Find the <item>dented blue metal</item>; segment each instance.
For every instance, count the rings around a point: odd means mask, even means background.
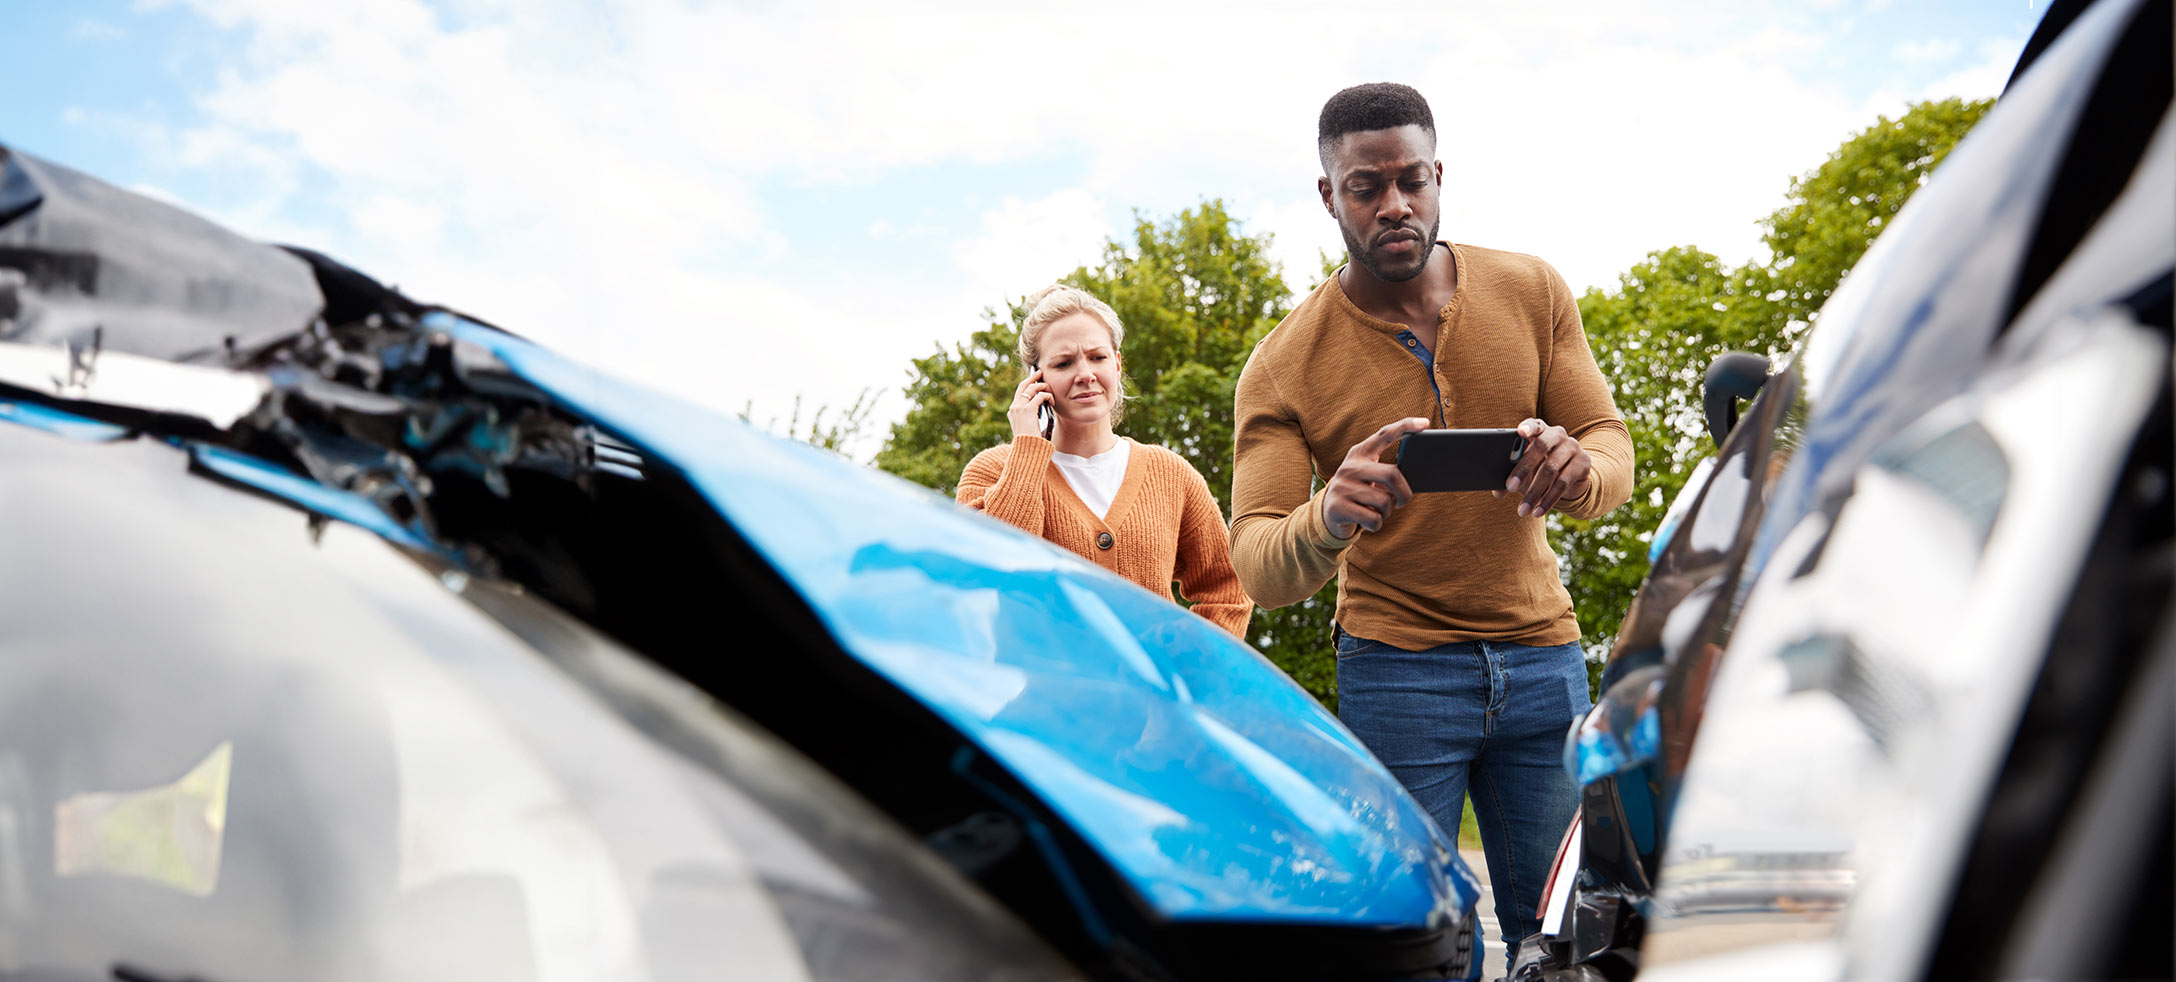
[[[1352,926],[1421,926],[1473,908],[1479,889],[1439,830],[1396,781],[1334,718],[1256,651],[1158,597],[1009,526],[974,515],[927,491],[807,447],[768,436],[729,418],[605,376],[511,335],[440,312],[425,325],[491,350],[520,376],[687,478],[799,593],[848,652],[938,713],[1065,817],[1164,918],[1267,921]]]

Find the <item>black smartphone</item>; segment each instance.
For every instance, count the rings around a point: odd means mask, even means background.
[[[1048,404],[1038,405],[1038,416],[1042,437],[1047,440],[1052,439],[1054,428],[1054,413]]]
[[[1454,492],[1502,490],[1527,442],[1515,429],[1434,429],[1405,434],[1398,444],[1397,465],[1413,492]]]

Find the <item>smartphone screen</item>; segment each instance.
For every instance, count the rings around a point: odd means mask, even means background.
[[[1397,466],[1414,492],[1461,492],[1502,490],[1523,450],[1526,440],[1514,429],[1465,429],[1461,430],[1427,430],[1406,434],[1399,442]]]

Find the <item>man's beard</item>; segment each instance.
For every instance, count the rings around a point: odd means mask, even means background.
[[[1365,249],[1349,229],[1340,223],[1341,232],[1348,250],[1348,256],[1381,281],[1394,283],[1405,282],[1418,276],[1432,257],[1433,249],[1440,226],[1440,213],[1432,222],[1426,234],[1417,244],[1418,262],[1409,270],[1390,271],[1383,268],[1369,249]]]

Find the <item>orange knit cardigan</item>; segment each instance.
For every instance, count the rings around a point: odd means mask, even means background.
[[[956,492],[958,501],[1044,538],[1167,598],[1175,579],[1194,612],[1243,639],[1254,607],[1240,586],[1230,558],[1228,535],[1222,513],[1201,475],[1179,455],[1160,447],[1133,442],[1124,477],[1105,518],[1099,519],[1076,494],[1052,460],[1054,444],[1037,436],[1020,436],[1011,443],[982,451],[965,467]]]

